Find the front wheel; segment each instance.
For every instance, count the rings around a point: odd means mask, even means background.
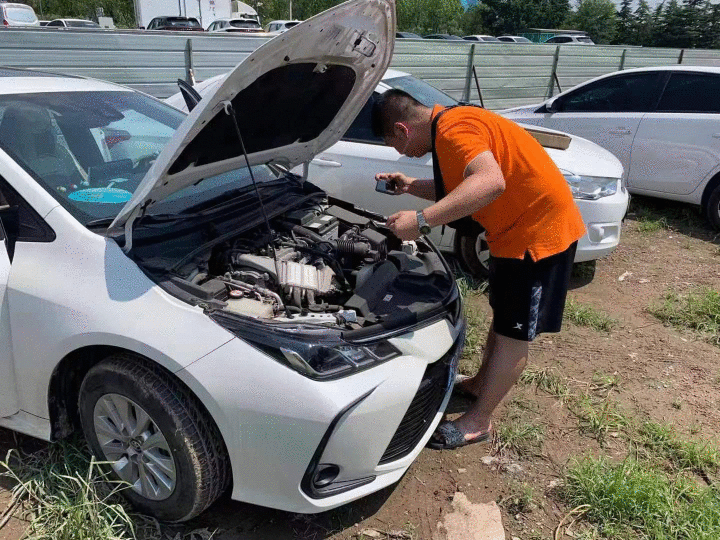
[[[140,510],[165,521],[184,521],[201,513],[222,493],[229,483],[229,468],[226,451],[217,428],[195,397],[168,373],[149,362],[129,354],[116,354],[105,359],[90,370],[82,383],[79,401],[80,418],[85,436],[92,451],[98,459],[109,462],[110,473],[129,486],[121,492]]]
[[[489,262],[490,256],[489,247],[485,235],[485,231],[478,228],[469,232],[462,232],[458,231],[456,234],[460,235],[457,241],[457,251],[462,263],[465,267],[474,277],[484,279],[488,277],[489,273]]]
[[[714,188],[709,197],[705,209],[706,216],[715,229],[720,230],[720,184]]]

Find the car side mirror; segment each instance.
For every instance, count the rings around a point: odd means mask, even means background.
[[[559,112],[561,109],[561,101],[556,97],[557,98],[553,98],[546,103],[545,108],[546,112],[551,113]]]
[[[5,241],[9,258],[12,263],[15,246],[19,233],[19,206],[0,205],[0,223],[6,236]]]
[[[195,88],[191,85],[182,79],[178,79],[177,84],[183,97],[189,112],[193,110],[196,105],[200,102],[202,98]]]

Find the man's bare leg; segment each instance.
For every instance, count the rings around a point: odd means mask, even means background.
[[[490,429],[492,414],[505,396],[518,380],[527,362],[528,354],[528,342],[514,339],[496,334],[491,329],[486,348],[487,358],[484,354],[483,363],[478,373],[472,380],[473,386],[467,387],[479,397],[466,413],[454,421],[457,428],[466,435],[467,440],[473,439]]]

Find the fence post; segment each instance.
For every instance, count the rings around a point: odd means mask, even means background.
[[[558,45],[555,52],[554,57],[548,88],[548,93],[547,100],[553,96],[555,83],[557,75],[556,75],[559,58],[560,50],[560,45]]]
[[[619,70],[623,70],[626,58],[627,53],[627,49],[623,49],[623,51],[621,57],[619,68]]]
[[[473,72],[474,62],[475,44],[471,44],[467,65],[465,86],[463,96],[463,101],[468,102],[470,101],[470,91]]]
[[[677,64],[682,64],[682,62],[684,55],[685,49],[681,49],[678,60]]]
[[[189,84],[194,85],[195,83],[194,67],[193,62],[193,52],[192,39],[187,39],[185,50],[185,58],[186,80]]]

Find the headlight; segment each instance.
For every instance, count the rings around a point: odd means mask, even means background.
[[[616,194],[619,180],[620,179],[616,178],[581,176],[566,172],[563,172],[564,175],[571,189],[574,199],[595,200]]]
[[[271,328],[266,324],[259,324],[252,321],[240,321],[234,317],[219,313],[212,313],[211,318],[226,329],[285,365],[294,369],[303,375],[315,379],[333,379],[359,371],[397,357],[403,354],[395,347],[386,341],[360,345],[349,343],[341,339],[340,332],[332,329],[310,327],[298,328]]]

